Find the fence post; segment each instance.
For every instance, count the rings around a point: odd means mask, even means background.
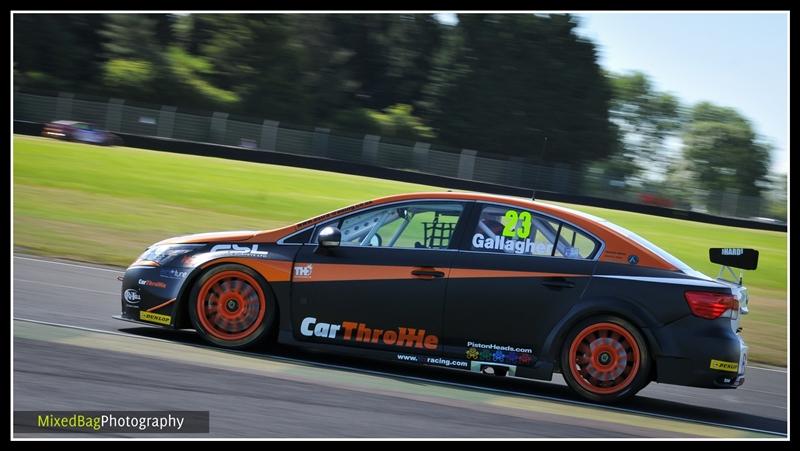
[[[474,173],[475,163],[476,159],[477,151],[474,150],[462,149],[461,154],[459,158],[458,171],[457,177],[461,179],[472,180]]]
[[[326,156],[328,148],[328,137],[331,129],[325,128],[315,127],[314,133],[312,137],[312,150],[314,155],[324,157]]]
[[[506,184],[511,186],[526,187],[524,171],[525,158],[517,156],[511,156],[505,165],[508,171],[505,171],[507,175]]]
[[[74,99],[74,94],[70,93],[66,93],[60,92],[57,99],[56,108],[56,119],[58,120],[71,119],[73,99]]]
[[[428,166],[428,160],[430,148],[430,143],[418,142],[414,144],[413,153],[413,158],[412,160],[413,168],[422,172],[430,172]]]
[[[363,140],[362,151],[362,160],[367,164],[373,165],[377,164],[378,151],[378,147],[380,139],[380,136],[372,135],[365,135]]]
[[[262,124],[262,128],[260,144],[259,149],[271,151],[276,151],[277,136],[279,124],[279,122],[270,120],[264,120]]]
[[[228,113],[214,112],[212,116],[211,125],[211,141],[220,144],[224,144],[224,143]]]
[[[124,103],[124,99],[112,98],[109,101],[107,108],[106,123],[106,130],[117,132],[122,132],[122,114]]]
[[[569,177],[570,175],[566,165],[563,163],[555,163],[553,173],[554,191],[566,193],[570,186],[569,181]],[[570,195],[573,190],[569,190]]]
[[[157,129],[157,136],[161,137],[172,138],[173,134],[175,118],[176,107],[170,106],[162,106],[159,115]]]
[[[729,216],[737,216],[738,198],[739,198],[737,189],[732,189],[728,188],[723,191],[722,213],[723,215],[727,214]]]

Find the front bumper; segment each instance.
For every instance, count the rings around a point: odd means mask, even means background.
[[[176,327],[176,320],[177,300],[188,270],[181,268],[173,268],[141,266],[127,268],[123,278],[121,293],[121,313],[117,319],[125,320],[169,327]]]

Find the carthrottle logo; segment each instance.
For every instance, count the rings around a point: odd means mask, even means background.
[[[419,329],[403,327],[399,327],[395,330],[385,330],[374,328],[368,328],[364,323],[345,321],[340,324],[333,324],[321,322],[317,323],[317,319],[313,317],[306,317],[301,321],[300,331],[303,336],[310,337],[316,337],[385,345],[434,350],[438,349],[439,339],[436,335],[426,334],[426,329]]]
[[[139,285],[158,288],[166,288],[166,284],[165,282],[157,281],[153,281],[149,280],[139,279],[138,282]]]
[[[251,246],[240,246],[236,244],[220,244],[212,247],[210,251],[211,253],[218,252],[226,252],[238,254],[244,254],[258,256],[264,256],[268,255],[268,251],[258,251],[259,244],[255,244]]]
[[[137,290],[133,289],[128,289],[124,291],[124,298],[126,302],[126,303],[134,305],[139,303],[141,301],[141,297]]]

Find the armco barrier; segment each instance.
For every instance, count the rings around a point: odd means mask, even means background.
[[[117,133],[124,141],[125,146],[152,150],[253,162],[298,167],[399,181],[453,189],[474,191],[513,196],[529,197],[533,195],[532,190],[522,188],[402,170],[312,156],[300,155],[222,145],[129,134]],[[702,213],[593,197],[536,190],[535,197],[539,199],[634,212],[657,216],[736,227],[786,232],[787,224],[771,223],[728,217],[718,216]],[[39,136],[43,124],[32,122],[14,120],[14,133]],[[736,246],[737,242],[729,245]]]

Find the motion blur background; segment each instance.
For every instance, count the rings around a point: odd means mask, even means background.
[[[14,119],[39,122],[64,119],[89,121],[112,131],[314,155],[529,188],[656,205],[764,221],[787,220],[787,137],[763,134],[747,111],[701,99],[697,93],[674,92],[668,75],[617,69],[599,40],[615,27],[633,48],[649,34],[644,22],[625,14],[98,14],[13,14]],[[747,51],[786,57],[786,14],[677,15],[689,25],[672,30],[676,41],[665,43],[689,55],[695,45],[709,49],[740,48],[742,60],[728,61],[744,73],[754,64]],[[730,96],[757,96],[786,91],[786,69],[769,87],[754,77]],[[670,57],[666,65],[707,83],[712,75],[690,62]],[[721,38],[729,19],[733,35],[757,32],[761,38],[755,50]],[[786,103],[773,105],[783,128],[765,127],[786,133]],[[460,163],[466,153],[474,163],[467,167]],[[748,20],[773,32],[753,30]],[[639,69],[659,56],[650,54]]]

